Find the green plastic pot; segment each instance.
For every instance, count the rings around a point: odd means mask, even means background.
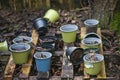
[[[12,53],[14,63],[17,64],[23,64],[27,62],[28,60],[28,58],[30,50],[30,45],[25,43],[18,43],[16,44],[12,44],[9,48]]]
[[[6,40],[2,42],[0,42],[0,52],[4,52],[8,51],[8,45]]]
[[[87,54],[83,57],[85,69],[86,73],[90,74],[91,75],[95,75],[99,74],[101,70],[102,62],[104,59],[103,55],[99,54],[97,54],[93,55],[99,59],[96,61],[90,61],[89,58],[90,58],[90,54]]]
[[[64,42],[68,43],[75,42],[76,38],[76,34],[78,29],[78,26],[71,24],[68,24],[64,25],[60,27],[60,31],[62,32],[62,38]]]
[[[47,21],[53,22],[57,21],[60,17],[60,16],[57,11],[53,9],[49,9],[45,14],[44,18],[47,19],[49,20]]]
[[[99,48],[101,43],[101,39],[93,37],[88,37],[90,38],[84,38],[82,41],[83,47],[84,49],[91,48]]]

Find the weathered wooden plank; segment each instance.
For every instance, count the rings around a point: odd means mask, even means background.
[[[105,64],[104,60],[102,63],[102,68],[101,72],[96,76],[99,78],[106,78],[106,77]],[[103,52],[103,44],[101,42],[100,47],[100,52],[103,56],[104,53]],[[101,30],[102,29],[98,28],[97,32],[100,37],[101,35]]]
[[[4,73],[4,80],[12,80],[13,74],[16,66],[14,62],[13,63],[13,59],[12,55],[11,55],[7,65],[6,66]]]
[[[34,46],[31,51],[31,53],[29,58],[28,63],[22,65],[21,74],[19,76],[20,78],[24,77],[22,78],[28,78],[29,76],[29,74],[30,72],[33,59],[33,56],[35,51],[35,47],[37,44],[39,35],[38,34],[35,29],[34,31],[33,29],[32,36],[33,42],[31,42],[35,45]],[[24,76],[23,77],[23,75],[24,75]]]
[[[73,70],[73,66],[71,62],[67,59],[66,54],[66,50],[68,46],[73,45],[72,43],[70,44],[64,44],[64,48],[63,61],[62,68],[61,79],[69,79],[67,80],[72,79],[73,79],[74,74]]]

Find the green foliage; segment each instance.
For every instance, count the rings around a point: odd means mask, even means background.
[[[114,31],[118,34],[120,34],[120,12],[115,12],[114,17],[113,15],[113,19],[110,24],[110,29]]]

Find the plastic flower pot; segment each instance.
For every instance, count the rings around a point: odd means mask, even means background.
[[[34,40],[30,37],[26,36],[19,36],[13,39],[13,43],[26,43],[31,45],[32,44],[32,40]]]
[[[84,38],[91,38],[92,37],[101,39],[100,38],[100,36],[96,33],[93,32],[85,34]]]
[[[99,48],[101,43],[101,39],[97,38],[91,38],[93,37],[89,38],[86,38],[82,40],[82,43],[84,47],[83,46],[84,49],[91,48]]]
[[[82,62],[84,61],[82,60],[83,58],[84,53],[83,55],[84,51],[83,48],[75,47],[68,47],[66,51],[66,55],[71,62],[74,64],[72,65],[78,65]]]
[[[71,24],[68,24],[64,25],[60,27],[60,31],[62,32],[62,38],[64,42],[69,43],[77,41],[76,40],[76,35],[78,28],[78,26]]]
[[[99,23],[99,21],[95,19],[88,19],[84,21],[84,22],[86,29],[86,33],[95,32],[96,34],[97,30],[97,27]]]
[[[44,18],[47,19],[49,20],[47,21],[53,22],[57,21],[60,17],[59,13],[55,10],[53,9],[49,9],[45,14]]]
[[[8,51],[8,45],[6,40],[5,40],[1,42],[0,43],[0,52],[4,52]]]
[[[27,62],[28,61],[29,51],[30,53],[29,49],[30,51],[30,45],[25,43],[19,43],[15,44],[12,44],[9,48],[10,51],[12,52],[13,60],[15,64],[23,64]]]
[[[34,21],[33,25],[36,30],[37,30],[40,35],[44,35],[48,32],[47,25],[47,20],[43,18],[38,18]]]
[[[95,75],[99,74],[101,70],[102,62],[104,59],[103,55],[99,54],[93,54],[95,55],[91,54],[87,54],[83,57],[86,74],[87,73],[91,75]]]
[[[40,72],[46,72],[50,70],[50,65],[52,54],[49,52],[36,52],[34,55],[35,60],[37,68],[37,71]]]

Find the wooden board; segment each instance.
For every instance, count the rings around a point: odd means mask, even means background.
[[[31,51],[30,57],[29,58],[28,63],[22,65],[21,74],[18,76],[21,78],[28,78],[29,76],[30,71],[31,69],[33,58],[33,56],[35,52],[35,47],[37,44],[39,36],[37,32],[35,31],[37,30],[33,30],[32,35],[33,42],[32,42],[34,46],[33,47]]]
[[[102,70],[101,71],[97,76],[98,79],[106,79],[105,64],[104,60],[102,63]],[[86,33],[86,29],[87,28],[83,27],[81,29],[81,38],[83,38]],[[84,72],[84,79],[89,79],[90,77],[90,75],[85,72],[85,69]],[[103,54],[103,47],[101,46],[103,46],[101,42],[100,47],[100,54],[104,55]],[[99,27],[97,30],[97,33],[100,37],[101,35],[101,29]],[[83,47],[82,43],[81,46],[82,47]]]

